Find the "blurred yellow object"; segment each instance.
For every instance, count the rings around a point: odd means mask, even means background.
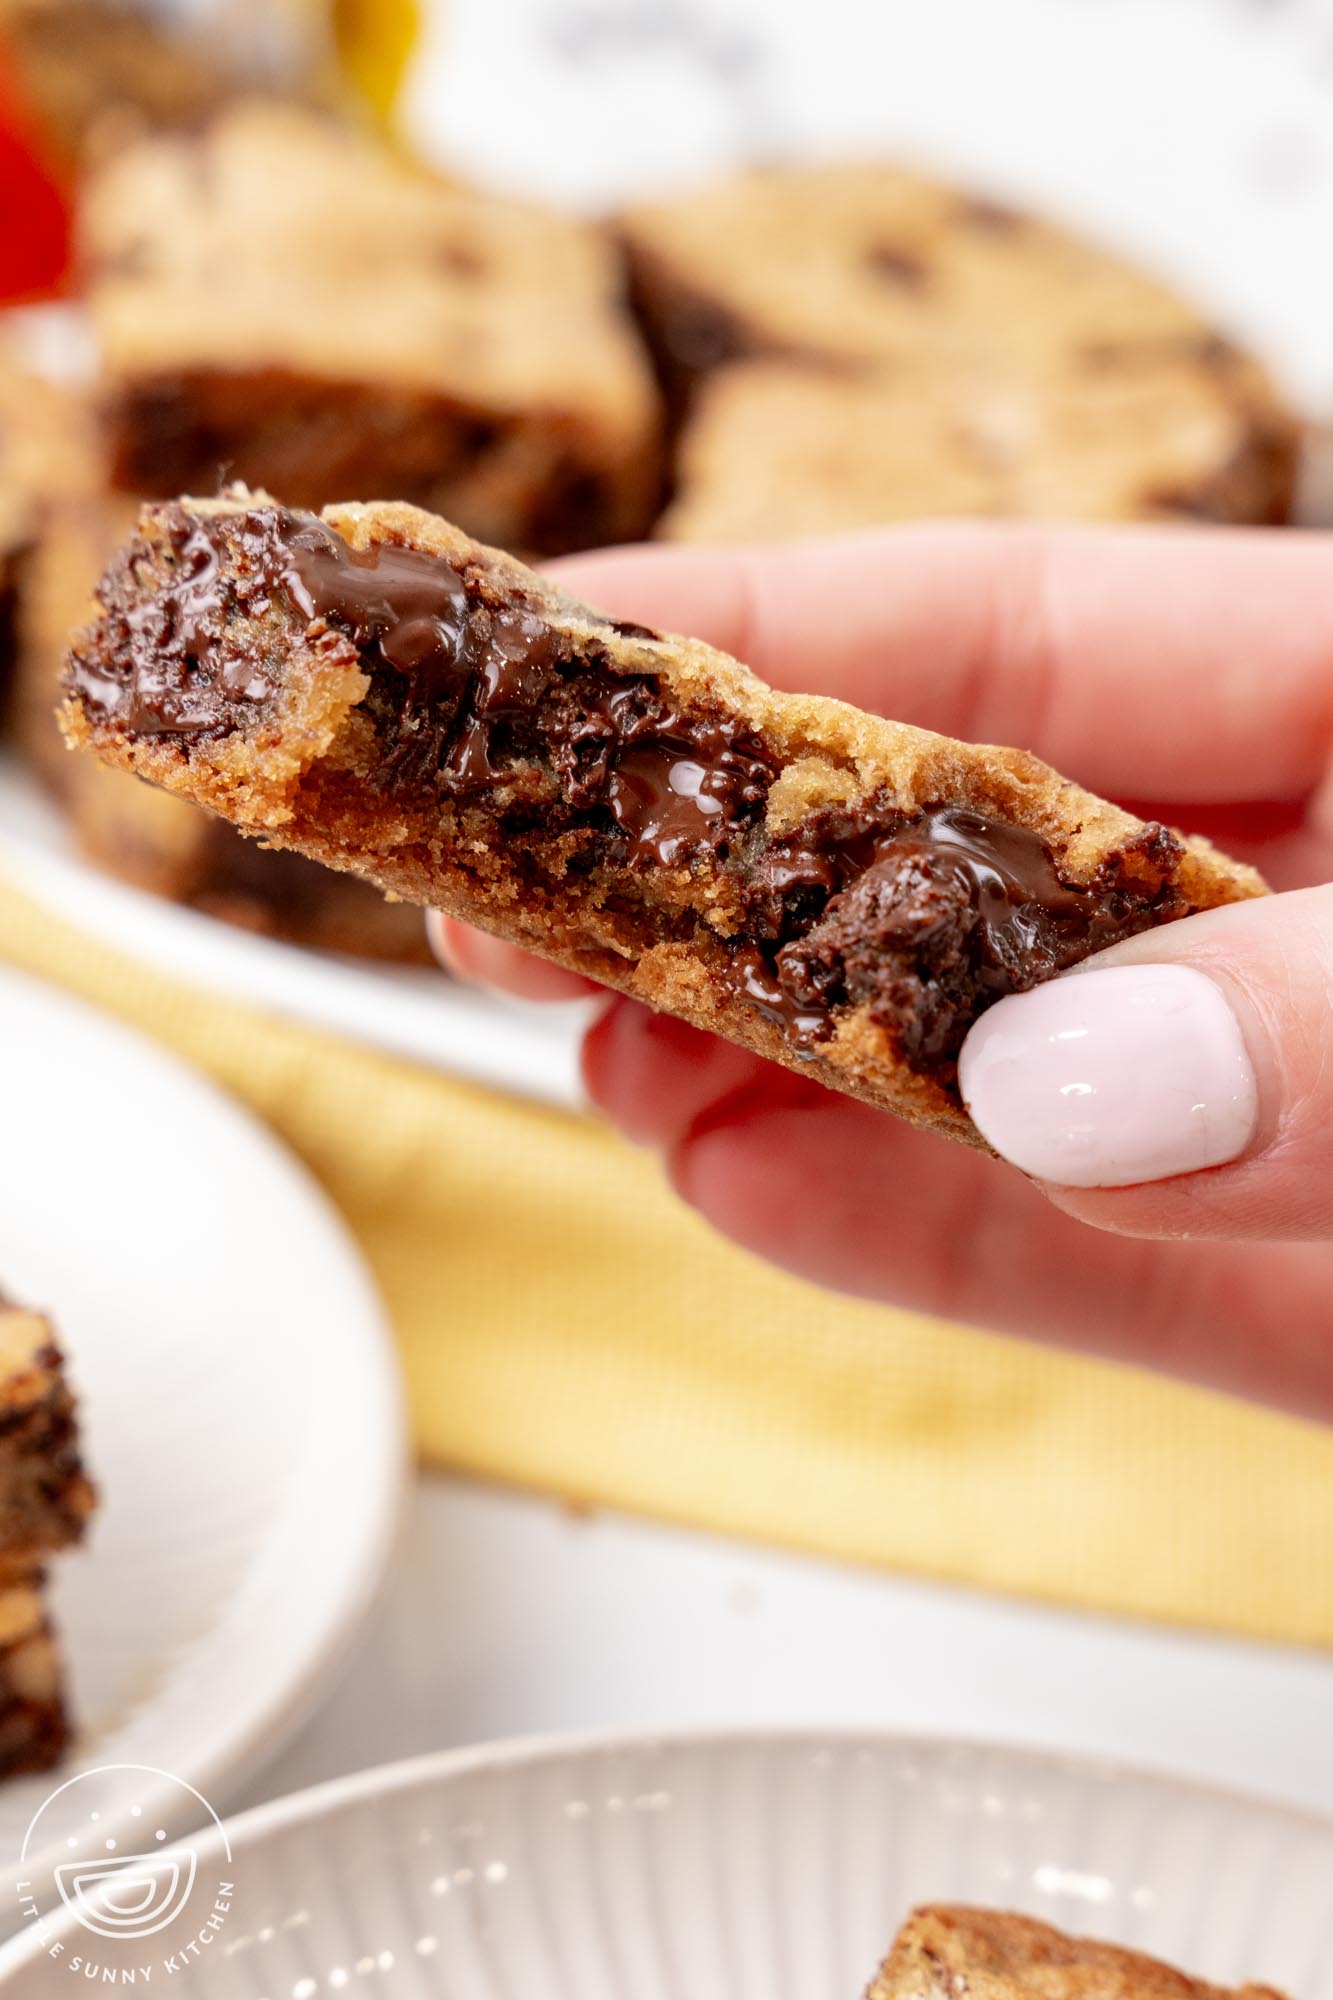
[[[672,1198],[649,1156],[632,1152],[592,1122],[537,1109],[189,990],[79,937],[0,882],[0,937],[9,960],[106,1006],[206,1069],[268,1120],[318,1175],[357,1231],[397,1325],[422,1454],[472,1474],[842,1558],[1090,1608],[1333,1647],[1333,1434],[1125,1370],[837,1299],[780,1276],[722,1243]]]
[[[335,41],[343,73],[383,122],[389,123],[418,38],[421,22],[418,0],[333,0],[333,20]]]

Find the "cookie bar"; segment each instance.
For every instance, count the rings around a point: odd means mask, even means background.
[[[31,1567],[39,1558],[79,1540],[95,1503],[94,1491],[84,1469],[79,1446],[74,1398],[65,1378],[63,1358],[46,1318],[0,1299],[0,1563],[20,1560]]]
[[[979,1143],[956,1093],[956,1056],[972,1019],[996,998],[1050,977],[1097,948],[1188,912],[1262,892],[1254,872],[1078,790],[1025,752],[966,745],[813,697],[775,694],[733,660],[699,643],[608,620],[446,523],[403,504],[338,505],[318,517],[239,490],[222,499],[152,505],[99,586],[100,617],[72,646],[62,721],[70,740],[265,837],[472,921],[860,1097]]]
[[[571,219],[434,180],[360,135],[291,107],[247,102],[226,113],[199,137],[162,137],[126,150],[96,178],[87,195],[84,236],[92,313],[103,349],[114,481],[127,491],[166,495],[188,488],[211,492],[223,475],[271,485],[302,504],[318,505],[345,491],[390,492],[446,510],[491,540],[540,553],[632,538],[645,531],[659,494],[658,405],[652,370],[619,300],[621,272],[613,247],[594,229]]]
[[[87,616],[96,579],[119,542],[130,532],[141,504],[123,496],[93,495],[67,497],[47,507],[39,535],[24,564],[17,614],[18,639],[10,708],[9,732],[24,758],[63,808],[81,850],[101,867],[140,888],[265,935],[315,948],[391,963],[431,963],[418,909],[389,900],[355,877],[332,872],[296,853],[265,851],[218,818],[129,776],[69,755],[55,720],[59,678],[70,634]]]
[[[43,1570],[0,1561],[0,1779],[50,1769],[60,1761],[68,1745],[70,1733],[59,1650],[46,1602]]]
[[[828,409],[853,485],[867,478],[894,485],[892,446],[873,427],[903,425],[905,456],[925,460],[936,446],[942,465],[925,492],[944,480],[948,512],[964,497],[970,462],[999,460],[1032,473],[977,492],[1013,511],[1105,511],[1105,465],[1081,487],[1082,452],[1108,459],[1110,429],[1120,422],[1117,515],[1142,495],[1142,512],[1266,522],[1287,518],[1295,473],[1297,428],[1256,363],[1224,339],[1178,297],[1140,272],[1046,224],[889,166],[769,169],[629,213],[622,224],[638,308],[678,406],[715,370],[759,358],[842,377],[887,377],[883,404],[867,404],[868,453],[858,450],[853,406],[831,395]],[[733,398],[718,389],[724,414],[735,402],[750,415],[732,419],[726,442],[743,442],[754,425],[755,387],[741,386]],[[716,405],[703,416],[706,443],[685,442],[686,459],[716,461],[721,448]],[[802,519],[801,462],[786,493],[793,519]],[[790,421],[804,433],[813,421],[813,389]],[[1159,424],[1177,440],[1178,459],[1160,449]],[[1091,437],[1081,432],[1080,405],[1088,406]],[[692,506],[688,463],[683,505]],[[832,440],[822,464],[835,467]]]
[[[975,2000],[1021,2000],[1036,1993],[1048,2000],[1173,2000],[1282,2000],[1271,1988],[1250,1985],[1226,1990],[1192,1978],[1146,1956],[1107,1944],[1072,1938],[1037,1920],[980,1909],[937,1907],[917,1910],[901,1930],[885,1963],[867,1991],[866,2000],[955,2000],[963,1993]]]
[[[655,531],[664,539],[703,544],[766,540],[845,531],[894,521],[960,515],[1126,521],[1193,517],[1218,521],[1265,519],[1280,483],[1262,440],[1189,364],[1161,365],[1140,375],[1124,370],[1055,385],[1017,379],[1002,381],[924,366],[898,375],[846,376],[757,360],[719,371],[704,383],[680,440],[674,501]]]

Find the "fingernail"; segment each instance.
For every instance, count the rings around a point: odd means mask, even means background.
[[[1185,1174],[1230,1161],[1244,1151],[1256,1127],[1257,1098],[1254,1074],[1236,1018],[1218,984],[1190,966],[1133,965],[1070,975],[997,1003],[973,1026],[960,1056],[959,1077],[964,1104],[981,1133],[1001,1156],[1035,1178],[1070,1187],[1118,1187]]]

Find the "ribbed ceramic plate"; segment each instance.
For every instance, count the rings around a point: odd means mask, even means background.
[[[177,1781],[200,1788],[215,1805],[304,1713],[368,1612],[392,1546],[406,1455],[396,1354],[363,1264],[344,1226],[302,1168],[247,1114],[152,1044],[50,989],[0,971],[0,1097],[5,1169],[0,1212],[0,1288],[53,1313],[79,1396],[86,1454],[102,1498],[85,1545],[54,1564],[54,1595],[79,1735],[60,1776],[23,1779],[0,1786],[0,1937],[20,1921],[11,1893],[26,1827],[55,1783],[93,1767],[138,1763],[166,1774],[143,1798],[169,1834],[193,1823],[194,1802]]]
[[[1303,2000],[1333,1996],[1333,1825],[1184,1784],[1036,1753],[919,1741],[813,1735],[504,1746],[416,1762],[280,1801],[234,1821],[226,1861],[217,1834],[196,1844],[196,1874],[206,1909],[221,1875],[231,1888],[214,1940],[170,1984],[195,2000],[428,2000],[857,2000],[898,1922],[921,1899],[964,1899],[1038,1914],[1071,1929],[1143,1947],[1220,1981],[1261,1975]],[[36,2000],[68,1995],[73,1956],[113,1968],[170,1956],[173,1933],[132,1946],[99,1943],[69,1918],[0,1952],[0,1990]]]

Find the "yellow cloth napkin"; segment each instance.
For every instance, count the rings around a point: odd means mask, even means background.
[[[0,883],[0,954],[140,1025],[249,1102],[315,1171],[353,1225],[379,1280],[400,1338],[420,1447],[426,1458],[476,1474],[785,1545],[1057,1601],[1314,1644],[1333,1644],[1333,1435],[1141,1375],[833,1298],[770,1271],[720,1241],[664,1188],[655,1165],[589,1121],[533,1108],[170,984],[124,957],[94,947]]]

